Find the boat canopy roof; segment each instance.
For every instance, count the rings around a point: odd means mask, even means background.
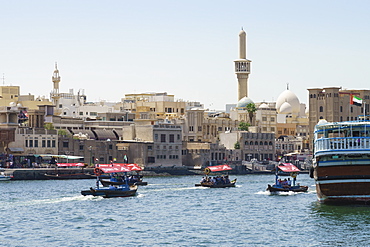
[[[216,166],[208,166],[205,170],[205,172],[209,173],[210,172],[223,171],[232,170],[232,168],[228,165],[220,165]]]
[[[300,171],[297,167],[290,163],[283,163],[278,166],[278,167],[281,171],[290,173],[291,172],[298,172]]]
[[[113,173],[124,172],[137,171],[141,171],[142,169],[141,167],[136,164],[127,164],[117,163],[114,163],[110,164],[100,164],[95,167],[98,168],[104,172],[105,173]]]
[[[57,166],[60,167],[82,167],[86,165],[83,163],[57,163]]]

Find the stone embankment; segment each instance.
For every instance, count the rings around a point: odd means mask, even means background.
[[[13,175],[12,180],[37,180],[60,179],[92,179],[97,177],[94,174],[94,168],[16,168],[14,169],[5,169],[5,174]],[[157,167],[153,168],[147,168],[139,173],[144,176],[174,176],[197,175],[204,175],[203,170],[197,169],[189,169],[186,167]],[[245,166],[236,166],[233,170],[228,172],[228,174],[237,175],[259,173],[258,171],[254,172],[245,169]],[[264,171],[263,173],[267,174],[271,174],[270,171]],[[210,176],[216,176],[221,174],[210,174]]]

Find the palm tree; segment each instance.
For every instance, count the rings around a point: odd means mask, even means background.
[[[257,110],[257,109],[254,103],[250,103],[246,106],[246,110],[248,111],[250,123],[252,125],[253,116],[254,114]]]

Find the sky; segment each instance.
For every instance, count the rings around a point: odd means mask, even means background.
[[[211,110],[224,110],[226,104],[237,104],[237,80],[234,70],[234,62],[239,56],[239,33],[242,28],[247,32],[247,56],[252,62],[249,78],[249,97],[255,102],[274,102],[287,87],[296,94],[301,103],[308,103],[308,88],[335,86],[345,89],[370,89],[370,83],[370,28],[369,1],[320,0],[304,1],[288,0],[284,1],[192,0],[183,1],[163,0],[150,1],[102,0],[63,0],[59,1],[39,0],[1,1],[0,28],[0,73],[2,85],[20,86],[22,95],[31,94],[48,98],[53,87],[51,79],[56,62],[61,76],[60,92],[68,92],[72,88],[76,94],[82,88],[90,102],[99,101],[118,102],[127,94],[152,92],[173,94],[176,100],[198,101]]]

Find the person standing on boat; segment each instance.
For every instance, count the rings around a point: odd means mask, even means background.
[[[288,186],[291,187],[291,182],[290,178],[288,178],[287,183]]]

